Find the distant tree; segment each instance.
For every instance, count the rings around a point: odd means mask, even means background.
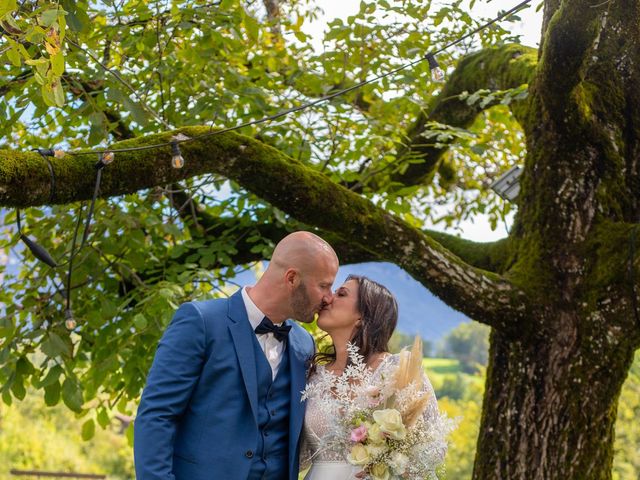
[[[452,376],[446,376],[440,386],[436,391],[438,398],[448,398],[452,400],[462,400],[465,395],[467,384],[464,377],[460,372]]]
[[[413,343],[416,335],[406,334],[396,330],[392,336],[389,343],[389,348],[390,352],[395,353],[399,352],[402,348],[406,347],[410,347]],[[428,340],[422,339],[423,347],[423,357],[431,357],[433,350],[433,342]]]
[[[479,366],[486,366],[488,358],[489,342],[489,337],[490,329],[484,325],[474,322],[470,322],[461,324],[454,329],[444,338],[442,350],[442,356],[459,359],[462,370],[467,373],[473,373],[477,371]]]

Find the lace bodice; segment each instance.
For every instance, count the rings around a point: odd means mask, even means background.
[[[335,403],[337,408],[331,408],[332,395],[328,395],[324,392],[315,392],[306,399],[306,410],[303,431],[301,453],[301,469],[307,468],[312,462],[323,461],[346,462],[347,450],[336,446],[321,447],[323,437],[327,435],[338,422],[340,413],[337,400]],[[399,362],[399,355],[387,355],[373,373],[370,378],[372,386],[380,384],[397,366]],[[423,391],[428,392],[431,397],[423,415],[427,422],[438,417],[438,410],[436,398],[431,384],[425,374],[424,379]],[[308,384],[319,382],[322,378],[333,374],[320,365],[308,380]],[[441,455],[444,459],[445,449]]]

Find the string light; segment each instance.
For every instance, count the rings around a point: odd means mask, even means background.
[[[68,309],[65,309],[65,326],[68,330],[72,330],[76,328],[77,324],[72,311],[69,307]]]
[[[38,152],[38,153],[44,157],[53,157],[57,159],[61,159],[65,157],[66,156],[66,152],[64,150],[60,149],[45,149],[38,148],[33,150]]]
[[[434,55],[430,53],[426,55],[426,59],[428,60],[429,68],[431,72],[432,78],[435,82],[443,82],[445,78],[445,73],[440,66],[436,59]]]
[[[107,150],[107,151],[102,152],[98,161],[95,165],[96,170],[100,170],[103,168],[107,165],[113,162],[115,155],[112,151]]]
[[[191,139],[189,137],[181,133],[172,137],[171,147],[172,151],[172,157],[171,164],[173,168],[178,169],[183,168],[185,162],[180,150],[179,143],[186,141]]]
[[[173,168],[177,169],[181,169],[184,165],[184,158],[182,157],[179,145],[176,141],[171,144],[172,148],[172,155],[171,164]]]

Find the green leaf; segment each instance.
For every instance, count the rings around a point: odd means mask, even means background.
[[[94,436],[95,432],[95,424],[93,419],[88,419],[82,426],[82,431],[81,435],[83,440],[86,441],[90,440]]]
[[[46,406],[54,406],[59,403],[61,390],[60,384],[57,378],[52,384],[45,386],[45,394],[44,396]]]
[[[49,369],[48,373],[43,380],[38,383],[38,388],[46,387],[55,383],[58,383],[58,389],[59,387],[58,379],[63,372],[63,368],[60,365],[56,365]]]
[[[255,18],[249,14],[245,14],[243,21],[245,28],[251,40],[255,42],[258,41],[259,35],[259,30],[260,26],[258,22]]]
[[[105,408],[101,408],[98,412],[97,417],[98,424],[104,429],[104,428],[108,427],[110,423],[110,419],[106,409]]]
[[[137,330],[142,330],[146,328],[148,323],[147,320],[144,315],[139,313],[140,314],[136,314],[133,318],[133,322]]]
[[[50,57],[51,65],[53,71],[56,76],[60,76],[64,73],[65,67],[65,60],[64,55],[61,51],[56,54]]]
[[[68,408],[76,412],[80,412],[82,409],[83,400],[82,393],[80,386],[74,381],[69,378],[66,378],[62,386],[62,397],[63,401]]]
[[[11,391],[13,392],[14,396],[20,400],[24,399],[26,395],[26,390],[24,386],[23,379],[21,376],[17,376],[11,386]]]
[[[54,358],[60,356],[69,356],[71,352],[70,347],[62,338],[55,333],[49,332],[48,336],[41,346],[42,351],[49,357]]]
[[[136,102],[128,98],[126,98],[124,102],[125,108],[131,113],[133,120],[137,123],[142,126],[146,126],[148,122],[148,115],[146,111]]]
[[[44,26],[49,27],[56,21],[59,13],[59,9],[48,9],[50,10],[45,10],[41,15],[41,21]]]
[[[127,428],[125,432],[125,435],[127,439],[130,446],[134,445],[133,444],[134,436],[134,424],[132,421]]]
[[[63,107],[65,103],[65,99],[64,92],[61,82],[58,80],[54,83],[53,92],[54,99],[56,106],[61,107]]]
[[[4,16],[6,14],[13,11],[17,8],[17,4],[16,0],[0,0],[0,18]]]
[[[20,54],[17,46],[15,42],[11,42],[12,44],[10,49],[6,52],[9,59],[14,66],[19,67],[20,67],[22,62],[22,58]]]
[[[64,0],[62,3],[65,10],[67,11],[66,22],[70,29],[76,32],[81,33],[87,31],[91,25],[91,21],[86,11],[81,9],[80,3],[73,0]]]
[[[52,107],[56,105],[56,101],[54,95],[52,87],[48,84],[44,84],[43,86],[42,84],[41,91],[42,97],[45,102],[48,106]]]

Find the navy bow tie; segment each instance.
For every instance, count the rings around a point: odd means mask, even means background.
[[[291,326],[287,325],[276,326],[269,318],[265,316],[259,325],[256,328],[254,333],[259,334],[273,333],[276,339],[281,342],[286,339],[291,328]]]

